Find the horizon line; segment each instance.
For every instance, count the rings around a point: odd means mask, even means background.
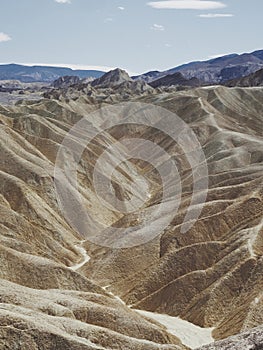
[[[69,68],[73,70],[92,70],[101,71],[106,73],[117,68],[123,69],[131,76],[135,76],[147,73],[147,72],[156,71],[165,72],[171,69],[179,67],[182,65],[188,64],[194,62],[204,62],[213,59],[230,55],[235,54],[239,55],[252,53],[254,52],[263,50],[262,48],[258,48],[251,51],[233,52],[229,52],[224,54],[220,54],[210,55],[206,58],[194,59],[190,59],[181,63],[177,64],[171,68],[166,68],[161,70],[154,68],[150,68],[139,73],[137,72],[132,72],[131,70],[121,67],[115,67],[95,65],[74,64],[64,63],[31,63],[25,62],[27,63],[16,62],[18,63],[12,62],[0,62],[0,66],[3,65],[8,65],[13,64],[31,67],[39,66],[44,67]]]

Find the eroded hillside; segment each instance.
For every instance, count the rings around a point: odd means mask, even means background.
[[[39,349],[42,342],[49,349],[80,349],[186,349],[176,337],[168,333],[161,325],[143,317],[131,309],[141,309],[180,317],[202,327],[214,327],[213,336],[218,340],[262,324],[263,249],[262,186],[263,170],[262,111],[263,89],[212,87],[179,91],[175,89],[155,91],[144,83],[126,81],[119,87],[103,90],[82,86],[49,94],[46,99],[30,102],[20,102],[13,106],[0,107],[1,152],[0,193],[1,223],[1,321],[2,343],[6,349],[13,349],[19,338],[24,348]],[[122,249],[113,249],[99,246],[84,238],[69,225],[58,206],[54,183],[54,168],[59,147],[70,128],[85,116],[105,105],[122,102],[128,99],[163,107],[175,113],[190,126],[197,136],[206,156],[209,174],[209,188],[206,202],[198,221],[187,233],[182,234],[181,229],[192,195],[192,169],[176,145],[165,135],[146,127],[116,127],[87,148],[78,167],[79,192],[91,216],[99,218],[108,227],[132,226],[140,219],[141,210],[124,215],[105,207],[97,198],[93,184],[93,169],[99,156],[108,145],[127,134],[152,140],[178,161],[178,167],[182,185],[182,199],[179,211],[165,231],[153,240],[139,246]],[[145,209],[157,206],[161,199],[162,185],[158,176],[149,165],[134,159],[119,166],[114,175],[113,188],[121,200],[130,196],[129,187],[139,173],[149,182],[150,194]],[[81,243],[91,258],[76,271],[70,268],[80,262],[83,257],[79,249]],[[130,308],[114,298],[110,292],[120,297]],[[96,226],[90,226],[89,231],[96,235]],[[137,188],[138,198],[145,187]],[[100,121],[91,119],[90,123],[95,125]]]

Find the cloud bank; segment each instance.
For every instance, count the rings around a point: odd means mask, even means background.
[[[71,0],[55,0],[55,2],[62,4],[70,4],[71,2]]]
[[[148,5],[154,8],[159,9],[170,9],[201,10],[206,10],[217,9],[226,7],[226,5],[220,1],[216,1],[196,0],[169,0],[167,1],[160,1],[148,2]]]
[[[198,15],[198,17],[205,18],[221,18],[234,17],[234,15],[232,14],[222,14],[224,13],[218,14],[220,13],[216,14],[217,13],[213,14],[202,14]]]

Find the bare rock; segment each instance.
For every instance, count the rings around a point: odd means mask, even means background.
[[[263,328],[262,326],[260,327],[254,328],[244,333],[226,339],[222,341],[220,341],[210,345],[204,346],[198,349],[199,350],[262,350],[263,348]]]

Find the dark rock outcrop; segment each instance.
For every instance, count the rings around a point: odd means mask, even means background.
[[[263,86],[263,69],[261,69],[256,72],[249,75],[240,79],[236,79],[228,81],[225,85],[229,87],[252,87]]]
[[[59,78],[52,83],[52,86],[55,88],[66,88],[72,85],[77,84],[80,82],[80,78],[77,76],[64,76]]]
[[[202,82],[198,79],[194,77],[189,79],[184,78],[184,77],[181,73],[177,72],[178,73],[175,73],[153,81],[154,82],[149,83],[149,85],[155,88],[159,87],[170,86],[182,86],[197,87],[202,85]]]

